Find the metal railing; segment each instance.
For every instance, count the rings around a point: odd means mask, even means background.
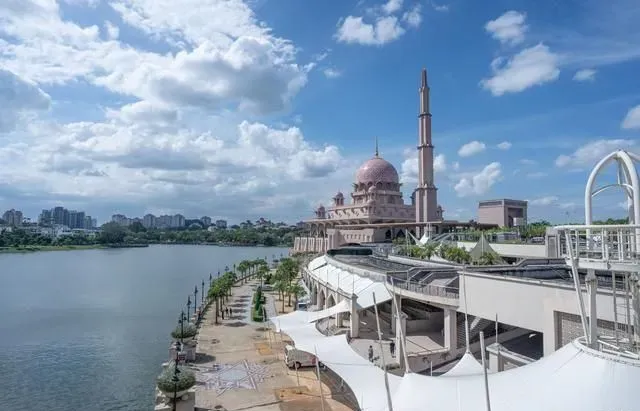
[[[583,225],[581,226],[559,226],[555,228],[560,232],[559,250],[561,255],[566,258],[570,257],[566,239],[568,235],[574,257],[580,259],[598,260],[622,263],[640,263],[640,225]]]
[[[459,299],[459,290],[457,287],[443,286],[438,286],[416,282],[396,279],[397,278],[387,277],[387,282],[390,286],[414,292],[432,296],[453,299]]]

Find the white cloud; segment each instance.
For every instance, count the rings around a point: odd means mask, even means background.
[[[431,2],[433,9],[438,12],[448,12],[449,10],[449,6],[445,4],[440,5],[436,4],[433,2]]]
[[[467,143],[460,147],[457,154],[461,157],[469,157],[478,154],[482,152],[486,149],[486,145],[484,143],[477,141],[472,141]]]
[[[333,68],[327,68],[323,70],[323,72],[326,77],[331,79],[339,77],[342,75],[342,72]]]
[[[416,4],[412,9],[405,12],[402,17],[403,21],[407,23],[407,25],[414,28],[419,26],[422,21],[421,6],[420,4]]]
[[[552,52],[546,45],[540,43],[539,45],[524,49],[505,62],[505,58],[497,58],[493,60],[492,65],[493,76],[482,80],[480,84],[483,88],[488,90],[495,96],[500,96],[506,93],[514,93],[523,91],[531,87],[554,81],[559,77],[558,56]]]
[[[419,26],[422,20],[421,7],[418,3],[411,9],[401,13],[403,8],[403,0],[389,0],[381,6],[368,9],[370,16],[366,22],[363,16],[354,16],[350,15],[339,21],[337,31],[334,36],[337,41],[348,44],[372,45],[381,46],[399,39],[406,32],[406,28],[415,28]]]
[[[380,46],[398,39],[405,31],[400,25],[397,17],[393,16],[389,16],[377,18],[374,23],[365,23],[362,17],[347,16],[342,22],[336,34],[337,41],[349,44],[374,45]]]
[[[511,10],[506,12],[497,18],[486,23],[485,30],[490,33],[492,37],[504,44],[516,45],[524,41],[524,35],[528,28],[529,27],[525,24],[526,14]]]
[[[51,100],[49,95],[44,92],[34,83],[24,79],[12,72],[0,68],[0,133],[12,130],[20,117],[24,114],[35,111],[41,111],[49,109]]]
[[[555,163],[557,167],[571,167],[578,168],[587,166],[588,167],[592,167],[606,155],[618,149],[633,147],[637,144],[634,140],[616,139],[608,140],[602,139],[600,140],[590,142],[579,148],[573,153],[569,155],[561,155],[557,157]]]
[[[298,63],[296,44],[274,35],[270,27],[257,20],[252,10],[241,0],[186,0],[178,3],[165,0],[115,0],[109,4],[128,25],[148,36],[148,40],[171,52],[158,53],[125,44],[124,34],[109,22],[85,28],[66,16],[63,21],[58,3],[52,0],[26,0],[0,6],[0,124],[4,133],[0,142],[0,203],[9,207],[25,203],[49,206],[53,199],[94,212],[101,206],[105,214],[129,207],[133,214],[142,214],[144,206],[153,209],[173,209],[195,215],[224,212],[228,218],[275,213],[289,220],[310,213],[309,201],[321,195],[317,185],[309,181],[322,181],[329,195],[352,174],[336,146],[319,147],[308,141],[298,127],[262,124],[251,115],[282,112],[305,84],[312,65]],[[88,107],[73,101],[58,102],[81,121],[66,123],[33,114],[48,110],[51,98],[42,90],[51,85],[61,88],[81,83],[87,96],[92,97],[92,88],[99,88],[107,107]],[[78,6],[87,6],[87,1],[72,0]],[[105,115],[96,119],[96,108]]]
[[[529,204],[533,205],[537,205],[546,206],[557,203],[557,201],[560,199],[556,196],[544,196],[546,197],[537,198],[529,201]]]
[[[621,125],[621,129],[640,129],[640,105],[637,105],[629,110],[626,115]]]
[[[108,40],[114,40],[118,38],[119,36],[119,28],[111,23],[111,22],[106,21],[108,22],[105,22],[105,28]]]
[[[486,166],[480,171],[476,173],[470,173],[462,177],[455,186],[454,188],[459,197],[465,197],[477,195],[485,195],[502,177],[502,173],[501,164],[498,162],[493,162]]]
[[[573,80],[576,81],[582,82],[589,81],[594,81],[597,71],[593,69],[584,69],[577,71],[573,77]]]
[[[415,150],[407,150],[405,153],[405,159],[401,166],[401,180],[404,184],[411,183],[416,183],[418,180],[419,169],[418,171],[418,159]],[[446,158],[444,154],[439,154],[434,157],[434,173],[441,173],[447,170]]]
[[[503,150],[508,150],[512,147],[512,143],[508,142],[509,141],[506,141],[499,143],[497,146],[498,149]]]
[[[387,14],[392,14],[397,12],[402,9],[403,4],[404,0],[389,0],[382,6],[382,10]]]

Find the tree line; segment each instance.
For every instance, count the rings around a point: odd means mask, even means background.
[[[53,246],[96,245],[159,244],[169,243],[182,244],[209,244],[232,245],[244,245],[249,246],[256,245],[292,247],[294,238],[301,233],[299,229],[289,227],[265,228],[249,227],[210,231],[194,228],[178,230],[145,229],[138,221],[127,228],[113,222],[103,224],[99,233],[95,235],[76,233],[55,238],[51,236],[32,232],[26,229],[15,228],[11,231],[6,230],[0,233],[0,247]]]

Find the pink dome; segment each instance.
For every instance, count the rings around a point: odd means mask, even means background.
[[[380,157],[374,157],[363,164],[356,172],[356,183],[361,183],[365,184],[370,183],[374,184],[379,182],[384,183],[399,183],[399,177],[396,169],[392,164]]]

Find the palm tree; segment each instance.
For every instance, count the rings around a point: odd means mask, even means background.
[[[274,285],[274,289],[277,290],[282,302],[282,308],[281,312],[284,313],[285,309],[285,303],[284,294],[287,290],[289,285],[282,280],[278,280]]]
[[[305,289],[298,283],[297,282],[289,285],[288,290],[289,296],[294,295],[295,299],[295,306],[297,310],[297,308],[298,302],[300,297],[304,296],[306,293]],[[289,306],[291,305],[289,302]]]
[[[433,242],[432,242],[425,244],[424,251],[424,255],[426,259],[431,259],[431,258],[435,253],[437,248],[437,244]]]
[[[493,265],[497,263],[498,259],[496,255],[494,253],[490,252],[483,252],[478,261],[480,265]]]
[[[222,286],[222,282],[220,279],[216,279],[212,284],[208,292],[208,298],[215,301],[215,324],[218,324],[219,306],[219,299],[224,295],[224,291]]]

